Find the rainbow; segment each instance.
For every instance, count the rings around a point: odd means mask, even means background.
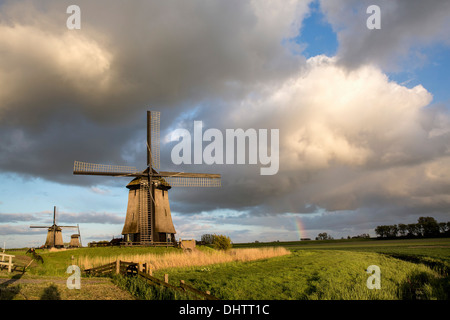
[[[306,238],[309,236],[307,236],[305,228],[301,219],[299,218],[301,217],[294,217],[296,230],[298,234],[298,240],[303,239],[301,238]]]

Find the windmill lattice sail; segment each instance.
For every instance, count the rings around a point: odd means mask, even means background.
[[[116,176],[134,174],[138,173],[137,167],[127,166],[108,165],[100,164],[96,164],[78,161],[74,161],[74,166],[73,173],[83,175],[103,175]]]
[[[151,162],[153,169],[158,170],[160,169],[160,112],[151,111],[150,116],[151,117],[150,121],[151,143]]]
[[[221,187],[221,179],[216,178],[200,177],[164,177],[162,183],[167,186],[176,187]]]

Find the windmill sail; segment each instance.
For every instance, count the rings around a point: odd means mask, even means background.
[[[100,164],[95,164],[78,161],[75,161],[74,164],[73,174],[78,175],[95,175],[118,176],[132,176],[140,174],[135,167],[129,166],[106,165]]]
[[[161,182],[162,184],[173,187],[221,187],[221,176],[218,174],[194,173],[173,172],[159,172],[158,176],[162,177]]]
[[[147,116],[148,116],[147,123],[147,148],[148,156],[147,164],[157,171],[160,167],[160,112],[148,111]]]
[[[219,179],[201,178],[194,178],[174,177],[167,177],[169,178],[164,178],[165,182],[162,183],[164,184],[173,187],[221,187],[221,180]]]

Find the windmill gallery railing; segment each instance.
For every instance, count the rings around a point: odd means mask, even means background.
[[[83,270],[87,274],[96,276],[100,275],[117,274],[136,276],[138,276],[146,280],[151,285],[159,285],[177,291],[184,293],[188,292],[197,295],[198,299],[215,300],[219,300],[219,299],[211,295],[209,291],[204,292],[185,284],[184,280],[180,280],[180,286],[169,285],[168,274],[165,274],[164,281],[153,276],[150,266],[146,263],[142,264],[138,263],[121,261],[122,260],[115,260],[117,261],[97,267]]]
[[[137,247],[146,245],[156,247],[164,247],[168,248],[169,247],[173,247],[177,245],[172,242],[153,242],[146,244],[142,244],[142,242],[123,241],[119,243],[121,244],[119,245],[127,247],[133,246]]]

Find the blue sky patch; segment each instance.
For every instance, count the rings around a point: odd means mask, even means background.
[[[307,58],[322,54],[329,56],[333,56],[337,53],[338,43],[337,36],[332,27],[327,21],[325,16],[322,12],[318,1],[310,2],[310,15],[303,20],[302,27],[300,31],[300,35],[291,40],[295,43],[304,46],[306,46],[302,52],[303,55]]]

